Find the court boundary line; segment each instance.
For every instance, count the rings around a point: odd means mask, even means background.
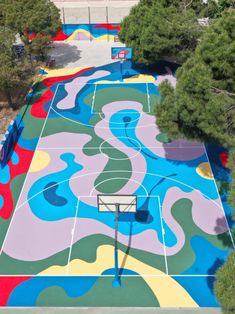
[[[103,274],[96,275],[98,274],[91,274],[87,275],[87,274],[82,275],[72,274],[68,275],[64,274],[51,275],[45,274],[43,275],[39,273],[40,274],[29,274],[13,275],[9,275],[3,274],[5,275],[0,275],[0,279],[1,277],[67,277],[65,278],[72,277],[114,277],[114,275],[105,274],[101,275]],[[161,274],[145,274],[141,275],[135,274],[131,275],[125,274],[126,275],[121,275],[121,277],[212,277],[216,278],[217,277],[216,274],[212,275],[213,274],[200,275],[196,274],[192,275],[184,274],[181,275],[177,274],[168,274],[165,273]],[[59,267],[63,267],[65,266],[61,266]],[[31,278],[29,278],[30,281]]]
[[[80,149],[84,150],[91,149],[98,149],[101,147],[99,146],[91,146],[87,147],[81,146],[73,147],[67,146],[69,147],[40,147],[40,149],[56,150],[65,149]],[[200,146],[182,147],[171,147],[153,146],[141,146],[141,148],[150,148],[155,149],[153,148],[162,149],[160,148],[167,149],[192,149],[201,148]],[[117,146],[113,147],[115,146],[111,147],[105,147],[105,149],[116,149],[123,148],[123,145],[122,147]],[[182,162],[187,161],[191,161],[189,160],[175,160],[174,158],[174,161],[178,161]],[[136,146],[126,146],[126,148],[130,148],[131,149],[135,147]]]
[[[164,258],[165,262],[166,274],[169,275],[168,264],[166,251],[165,236],[165,230],[163,226],[162,208],[160,197],[158,194],[159,211],[160,219],[162,234],[163,242]]]
[[[78,92],[82,89],[87,85],[91,85],[89,86],[95,85],[92,98],[91,113],[94,114],[102,114],[102,112],[96,112],[94,111],[95,105],[95,99],[96,95],[97,85],[102,86],[117,85],[137,85],[135,84],[142,85],[146,85],[147,104],[148,110],[149,111],[143,111],[143,113],[149,114],[151,113],[150,98],[151,97],[149,93],[149,84],[151,84],[155,86],[154,82],[124,82],[108,81],[108,83],[103,83],[102,80],[97,80],[99,81],[91,82],[87,82],[84,84],[78,84],[70,83],[69,86],[76,87],[80,87],[82,88],[78,89]],[[69,83],[59,83],[58,85],[57,83],[58,89],[56,90],[56,94],[57,93],[60,86],[64,87]],[[67,95],[62,99],[64,99],[69,95]],[[144,109],[144,105],[142,103],[143,107]],[[114,112],[109,112],[112,113]]]
[[[109,128],[109,126],[105,127],[97,127],[97,125],[93,126],[95,125],[91,125],[84,123],[82,123],[78,121],[76,121],[70,118],[66,117],[59,113],[56,109],[52,108],[52,109],[55,113],[56,114],[62,118],[71,122],[74,123],[90,128],[105,129]],[[148,128],[150,126],[156,126],[155,122],[154,124],[151,124],[139,126],[140,129],[144,128]],[[123,128],[113,127],[113,129],[119,129],[123,130]],[[136,125],[135,127],[127,127],[130,129],[136,129]],[[142,112],[144,113],[143,110]],[[148,114],[147,112],[146,114]]]
[[[77,217],[78,213],[78,210],[80,202],[80,198],[78,198],[76,206],[76,210],[75,213],[73,226],[71,232],[71,240],[69,249],[69,253],[67,263],[66,270],[66,274],[69,275],[70,263],[71,256],[72,252],[72,250],[74,239],[75,232],[78,219],[77,220],[78,216]]]
[[[57,90],[59,85],[67,85],[65,84],[57,84],[55,92],[45,119],[43,125],[36,147],[35,147],[33,156],[31,160],[29,168],[26,176],[19,196],[9,225],[0,251],[1,256],[5,242],[7,236],[14,217],[15,213],[18,208],[17,206],[23,192],[28,177],[29,171],[36,153],[40,144],[42,136],[48,120],[51,109],[58,113],[52,108],[54,101],[57,94]],[[180,275],[168,274],[167,262],[165,262],[165,266],[167,270],[167,274],[160,275],[141,275],[143,274],[135,275],[123,275],[120,277],[148,277],[146,276],[153,277],[157,276],[184,277],[214,277],[217,275]],[[222,207],[224,215],[226,221],[233,246],[235,248],[234,242],[224,209],[220,196],[218,189],[211,166],[210,160],[206,151],[205,144],[202,143],[202,146],[204,146],[205,153],[213,176],[214,183],[220,203],[221,208]],[[0,275],[0,277],[8,276],[12,276],[12,277],[16,276],[20,277],[21,276],[54,277],[53,275],[37,275]],[[162,231],[163,239],[165,231],[162,224],[161,205],[159,196],[155,196],[159,198],[159,210],[161,222]],[[74,233],[78,218],[75,213],[74,226],[71,231],[72,233],[72,242],[74,237]],[[163,147],[165,148],[179,149],[194,148],[200,148],[200,146],[194,146],[192,147]],[[109,277],[113,277],[113,275],[77,275],[80,277],[84,276],[85,277],[92,276]],[[103,85],[95,83],[86,83],[83,87],[89,84],[94,85]],[[77,214],[79,204],[79,198],[76,208],[76,212]],[[43,149],[64,149],[62,148],[40,148]],[[142,82],[140,83],[123,83],[126,84],[143,84]],[[97,149],[100,147],[89,147],[89,149]],[[71,274],[72,275],[60,275],[63,277],[68,276],[75,276]],[[148,148],[158,148],[157,145],[153,147],[145,147]],[[120,170],[117,172],[127,172],[129,171]],[[108,149],[114,149],[119,147],[111,147]],[[77,149],[84,149],[84,147],[77,147]],[[148,194],[143,197],[152,197]],[[180,180],[179,183],[185,185]],[[55,277],[61,276],[59,275],[55,275]],[[200,190],[197,190],[203,195]],[[80,84],[73,84],[78,86]],[[69,257],[71,257],[71,250]],[[149,113],[151,112],[143,112],[144,113]],[[146,81],[146,87],[148,84]],[[113,85],[108,83],[107,85]],[[160,149],[163,146],[159,146]],[[69,149],[66,146],[65,149]],[[118,176],[117,179],[121,179]],[[61,182],[69,181],[65,180]],[[124,84],[120,82],[119,84]],[[43,189],[40,193],[44,191]],[[195,190],[194,188],[191,189]],[[85,196],[88,197],[88,195]],[[165,249],[165,243],[164,246]],[[166,253],[165,256],[166,259]]]
[[[152,113],[151,112],[150,103],[150,99],[149,101],[150,96],[148,86],[148,84],[152,84],[154,83],[146,82],[139,82],[138,84],[142,85],[146,87],[146,89],[145,93],[147,101],[147,105],[148,111],[144,111],[145,105],[144,103],[138,102],[142,105],[143,109],[142,112],[148,114]],[[115,85],[113,84],[109,84],[103,83],[97,84],[96,82],[95,87],[95,91],[94,91],[92,99],[93,99],[91,109],[91,114],[98,115],[102,114],[104,112],[102,111],[94,111],[95,108],[96,94],[97,85],[103,86],[110,85]],[[118,112],[114,111],[105,111],[108,113],[114,113],[118,114]],[[125,82],[120,82],[119,84],[127,85],[126,84]],[[133,112],[130,112],[126,111],[127,115],[128,114]],[[136,83],[132,83],[128,85],[133,85]],[[118,100],[116,101],[120,101],[122,100]],[[101,110],[103,108],[102,106]],[[124,100],[127,101],[129,100]],[[134,101],[136,100],[131,100]]]
[[[161,215],[160,200],[160,199],[159,195],[152,195],[148,196],[144,195],[138,195],[132,194],[135,195],[137,198],[137,204],[138,202],[138,198],[144,198],[148,197],[149,198],[156,199],[158,204],[159,215]],[[88,195],[84,196],[79,196],[79,203],[83,201],[82,198],[92,198],[97,199],[97,195]],[[164,257],[164,261],[165,259],[165,252],[164,248],[165,244],[163,240],[162,244],[163,248],[163,254],[151,253],[154,254],[157,256]],[[69,274],[70,265],[69,264],[71,260],[69,259],[67,264],[66,270],[68,269],[68,273],[67,271],[68,276],[73,276],[73,274]],[[81,219],[85,217],[81,217],[75,216],[75,220],[78,222],[79,217]],[[162,238],[164,237],[163,232],[162,225],[161,227],[161,232]],[[118,243],[127,247],[127,246],[128,245],[124,244],[118,240]],[[120,234],[124,235],[128,237],[128,235],[124,234],[122,234],[119,230],[118,232],[119,236]],[[72,243],[71,249],[71,253],[72,253],[74,243]],[[124,223],[129,224],[131,223],[127,221]],[[113,275],[107,275],[109,277],[113,277]],[[113,193],[108,194],[106,195],[113,195]],[[112,238],[113,240],[115,239],[111,236],[108,237]],[[112,213],[115,217],[115,213],[109,212]],[[157,230],[154,230],[156,233],[157,235]],[[119,249],[121,251],[125,254],[125,252]],[[165,270],[166,268],[166,261],[165,263]],[[150,253],[147,251],[143,251],[148,253]],[[101,277],[106,275],[100,275]],[[141,275],[135,275],[138,276],[143,276]],[[135,249],[139,249],[137,248],[132,248]],[[94,276],[92,275],[88,275],[89,276]],[[82,275],[82,276],[86,276],[86,275]],[[114,228],[111,229],[115,230]],[[138,233],[141,234],[142,232]],[[156,267],[151,266],[154,268]],[[163,272],[162,270],[159,271]],[[97,246],[97,248],[96,251],[98,248]],[[70,255],[71,258],[71,254]]]
[[[146,87],[147,99],[148,111],[149,109],[148,113],[152,112],[151,111],[150,101],[150,97],[148,83],[146,83]]]
[[[134,173],[138,174],[143,174],[152,176],[157,177],[163,178],[170,181],[178,183],[199,193],[205,197],[206,199],[210,200],[219,208],[223,210],[223,208],[215,202],[216,201],[212,199],[207,195],[203,193],[199,190],[194,188],[194,187],[184,183],[178,180],[165,176],[159,174],[146,172],[140,171],[135,171]],[[57,182],[57,184],[51,186],[45,189],[40,191],[35,194],[30,198],[26,201],[20,204],[16,209],[20,208],[21,207],[27,203],[27,201],[29,201],[38,195],[51,188],[57,185],[58,184],[62,184],[69,181],[78,179],[79,178],[88,176],[96,174],[100,174],[101,173],[97,171],[97,172],[86,173],[82,175],[75,176],[72,178],[71,178]],[[107,170],[109,171],[104,171],[104,173],[121,173],[119,172],[133,173],[133,172],[134,171],[124,170]]]
[[[35,147],[32,159],[31,160],[28,170],[25,177],[24,182],[22,186],[21,191],[17,200],[16,204],[14,208],[13,214],[5,235],[2,245],[0,249],[0,257],[2,253],[5,245],[6,240],[10,230],[13,220],[18,209],[18,204],[20,199],[21,199],[23,191],[24,191],[26,182],[27,182],[28,176],[30,172],[30,169],[36,154],[35,154],[36,152],[42,137],[49,115],[50,112],[56,95],[58,93],[56,92],[58,87],[57,85],[56,88],[55,93],[51,101],[50,106],[47,113],[46,117],[43,123],[41,131],[38,138],[38,141]]]
[[[96,95],[97,84],[95,84],[95,85],[92,98],[91,110],[91,114],[95,113],[94,112],[95,99]]]

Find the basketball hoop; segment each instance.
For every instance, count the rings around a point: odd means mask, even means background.
[[[121,287],[121,282],[119,277],[118,254],[118,232],[119,214],[122,213],[130,213],[135,214],[137,209],[137,197],[134,195],[97,195],[97,197],[98,209],[100,213],[115,213],[115,230],[114,253],[114,261],[115,273],[114,278],[112,284],[113,288],[117,288]]]
[[[132,48],[120,47],[112,47],[111,50],[111,58],[120,61],[120,67],[121,81],[123,81],[123,64],[125,60],[130,60],[132,57]]]
[[[119,51],[118,54],[118,58],[122,64],[124,61],[125,59],[126,61],[126,52],[124,51]]]

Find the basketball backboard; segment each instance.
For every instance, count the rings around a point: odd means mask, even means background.
[[[137,202],[137,197],[134,195],[114,195],[110,194],[108,195],[97,195],[98,203],[98,208],[99,212],[116,212],[116,205],[118,205],[119,211],[120,212],[130,212],[134,213],[136,212]]]
[[[121,60],[130,60],[132,57],[132,48],[120,47],[112,47],[111,50],[111,57],[112,59]]]

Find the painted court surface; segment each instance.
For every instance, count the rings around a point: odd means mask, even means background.
[[[126,79],[120,83],[119,65],[116,63],[96,68],[81,68],[65,70],[43,71],[41,81],[35,85],[28,98],[29,104],[21,122],[21,134],[8,165],[0,171],[0,305],[5,306],[111,306],[214,307],[218,305],[213,292],[214,274],[219,265],[223,263],[234,245],[229,229],[229,209],[226,203],[222,204],[211,169],[206,148],[203,144],[181,140],[170,142],[168,138],[157,129],[154,108],[159,100],[158,85],[164,77],[175,83],[172,74],[158,75],[143,75],[126,64]],[[97,207],[97,194],[129,194],[137,196],[137,214],[120,213],[118,238],[119,254],[119,270],[122,286],[116,289],[112,288],[114,269],[114,249],[115,217],[114,213],[99,213]],[[220,164],[220,172],[228,173]]]

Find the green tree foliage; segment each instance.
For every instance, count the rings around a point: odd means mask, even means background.
[[[119,35],[120,39],[128,46],[133,48],[134,56],[134,61],[147,64],[153,63],[159,59],[170,57],[179,62],[185,61],[192,53],[195,49],[199,38],[204,28],[198,24],[198,17],[212,17],[216,15],[219,7],[215,1],[209,0],[207,5],[200,0],[191,1],[173,0],[141,0],[138,5],[131,9],[130,15],[125,18],[121,25],[121,31]]]
[[[21,34],[29,33],[44,34],[53,36],[57,33],[61,26],[59,10],[51,1],[45,0],[0,0],[0,6],[2,9],[2,17],[4,25]]]
[[[200,140],[207,142],[212,141],[225,145],[230,145],[234,146],[235,134],[235,11],[231,9],[224,12],[208,29],[202,37],[199,43],[195,53],[176,73],[177,79],[177,83],[175,91],[166,81],[161,85],[160,90],[162,98],[160,104],[156,109],[158,125],[163,132],[168,132],[169,136],[173,138],[184,137],[191,139]]]
[[[31,76],[34,72],[35,68],[31,67],[25,58],[17,59],[14,52],[13,45],[15,41],[15,34],[11,30],[6,28],[0,27],[0,89],[1,93],[5,95],[6,100],[7,100],[10,107],[14,109],[19,106],[14,101],[14,97],[16,93],[16,90],[20,90],[22,88],[30,82],[31,82]]]
[[[37,57],[41,60],[45,60],[47,53],[50,49],[51,40],[51,36],[45,35],[37,34],[34,38],[33,40],[29,41],[26,35],[25,37],[24,35],[23,40],[26,45],[25,46],[27,52],[30,57],[32,56],[36,56]]]
[[[32,56],[34,56],[41,60],[45,59],[46,54],[49,48],[51,41],[51,36],[53,36],[57,33],[61,26],[60,16],[59,11],[53,3],[49,0],[0,0],[0,89],[2,93],[4,93],[9,105],[14,108],[19,105],[14,103],[15,94],[17,89],[25,88],[31,81],[31,79],[34,74],[37,63],[32,61]],[[13,52],[13,45],[16,40],[16,34],[20,34],[21,37],[25,45],[25,49],[29,58],[25,56],[18,58]],[[33,40],[28,39],[30,34],[34,33]]]
[[[214,288],[215,293],[224,310],[224,313],[229,314],[234,314],[235,312],[235,258],[235,252],[233,252],[229,257],[227,262],[217,271],[217,277]]]

